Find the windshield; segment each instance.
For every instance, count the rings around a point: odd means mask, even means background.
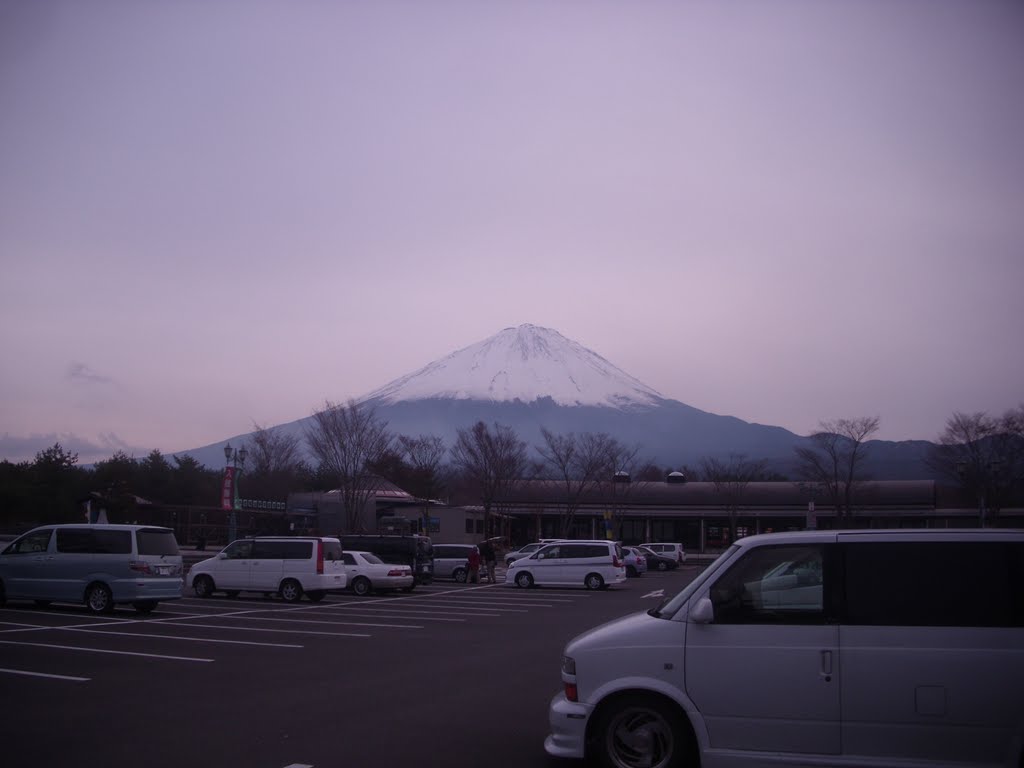
[[[686,602],[693,593],[699,588],[725,563],[731,559],[740,548],[734,544],[711,563],[707,569],[675,596],[668,598],[655,608],[651,609],[648,614],[657,618],[671,619],[675,614]]]

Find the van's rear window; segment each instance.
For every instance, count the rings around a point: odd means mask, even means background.
[[[169,530],[149,529],[141,529],[137,531],[138,555],[179,555],[179,549],[173,532]]]
[[[333,542],[323,541],[323,549],[324,559],[328,561],[334,561],[341,560],[342,550],[341,544],[338,542]]]

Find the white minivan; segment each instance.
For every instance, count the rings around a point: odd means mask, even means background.
[[[508,564],[505,580],[506,584],[525,588],[535,586],[584,586],[589,589],[601,589],[626,581],[626,572],[622,550],[618,542],[602,540],[563,540],[545,545],[532,554],[515,560]]]
[[[903,768],[1024,765],[1024,530],[900,530],[896,529],[765,534],[740,539],[679,594],[651,610],[619,619],[578,636],[566,646],[562,662],[562,690],[551,700],[546,751],[554,756],[586,758],[602,766],[702,766],[706,768],[753,766],[889,766]]]
[[[255,537],[234,541],[214,557],[197,563],[189,572],[188,579],[196,595],[205,598],[220,590],[232,597],[243,591],[261,592],[265,594],[279,594],[286,602],[297,602],[304,595],[313,602],[319,601],[329,592],[341,592],[348,586],[340,539],[327,537]]]

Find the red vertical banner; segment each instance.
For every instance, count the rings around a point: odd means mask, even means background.
[[[234,475],[235,469],[232,467],[226,467],[224,473],[222,485],[222,491],[221,508],[229,510],[234,508]]]

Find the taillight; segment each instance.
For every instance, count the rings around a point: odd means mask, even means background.
[[[130,569],[139,573],[146,574],[148,575],[154,573],[148,563],[140,561],[129,561],[129,567]]]
[[[391,569],[388,573],[389,577],[403,576],[407,576],[411,574],[411,571],[408,569]]]
[[[613,567],[617,568],[622,567],[622,562],[619,558],[618,556],[613,556]]]
[[[324,551],[323,542],[321,539],[317,539],[317,563],[316,570],[317,574],[324,574]]]
[[[573,702],[578,702],[578,692],[577,685],[574,683],[564,682],[564,692],[567,700]]]

